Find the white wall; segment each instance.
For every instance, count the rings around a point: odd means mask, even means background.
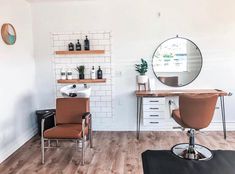
[[[134,95],[136,73],[133,65],[143,58],[147,59],[151,64],[151,58],[154,51],[161,42],[169,38],[177,35],[188,38],[197,44],[201,51],[203,56],[203,65],[201,73],[195,81],[184,88],[218,88],[230,91],[235,93],[235,82],[234,78],[235,70],[235,46],[234,42],[235,34],[235,15],[233,8],[235,5],[235,0],[229,0],[224,1],[216,0],[180,0],[176,1],[168,0],[138,0],[134,1],[130,0],[89,0],[87,1],[69,1],[57,2],[53,1],[45,2],[36,2],[32,4],[34,33],[34,39],[38,93],[41,108],[54,107],[54,98],[55,94],[52,65],[51,64],[51,43],[50,32],[79,31],[87,31],[108,30],[112,31],[112,47],[113,67],[115,70],[114,85],[114,118],[107,120],[100,120],[95,128],[99,130],[135,130],[136,124],[136,99]],[[227,122],[234,122],[235,107],[233,106],[235,102],[235,96],[226,98],[227,116]],[[158,89],[173,89],[160,83],[160,82],[156,81]],[[148,74],[151,77],[155,77],[150,66]]]
[[[10,23],[15,27],[17,34],[17,39],[15,45],[10,46],[5,44],[0,37],[0,77],[1,81],[0,86],[0,157],[0,163],[17,149],[34,135],[36,128],[34,110],[35,112],[35,102],[34,97],[35,85],[35,68],[33,54],[32,26],[31,11],[30,5],[25,1],[19,0],[0,0],[0,27],[4,23]]]

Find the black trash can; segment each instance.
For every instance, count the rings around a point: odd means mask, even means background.
[[[37,110],[36,112],[38,127],[38,133],[40,137],[41,135],[41,121],[46,115],[50,114],[55,115],[56,110],[54,109],[46,109],[44,110]],[[52,117],[48,117],[45,122],[44,129],[45,130],[50,129],[48,128],[54,127],[54,116],[50,116]]]

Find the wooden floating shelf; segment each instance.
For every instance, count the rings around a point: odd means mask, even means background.
[[[71,83],[78,84],[81,83],[79,84],[94,83],[105,83],[106,81],[106,79],[73,79],[71,80],[57,80],[58,83]]]
[[[55,54],[60,55],[72,55],[87,54],[104,54],[105,52],[105,50],[82,50],[80,51],[55,51]]]

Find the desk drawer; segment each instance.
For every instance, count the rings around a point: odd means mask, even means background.
[[[158,126],[160,124],[159,119],[143,119],[143,125],[146,126]]]
[[[165,105],[165,98],[163,97],[157,97],[151,98],[153,97],[149,98],[143,98],[143,104],[146,105],[154,105],[158,104]]]
[[[160,105],[156,104],[154,105],[143,105],[143,111],[146,112],[154,112],[161,111],[165,111],[165,105]]]
[[[145,119],[160,118],[164,118],[165,116],[165,112],[161,111],[163,112],[144,112],[143,115],[144,120]]]

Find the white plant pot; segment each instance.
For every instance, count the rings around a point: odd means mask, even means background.
[[[137,76],[137,83],[142,84],[143,84],[148,82],[148,76],[144,75],[141,75]]]

